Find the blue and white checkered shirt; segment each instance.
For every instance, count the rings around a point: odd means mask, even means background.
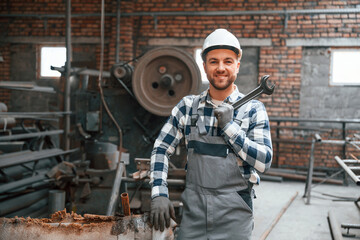
[[[218,123],[214,113],[215,106],[212,102],[207,90],[200,94],[199,108],[204,108],[204,116],[199,116],[204,123],[207,133],[213,136],[223,136],[225,140],[229,145],[237,156],[239,168],[245,179],[255,184],[260,184],[260,178],[255,170],[262,173],[269,169],[272,161],[272,146],[268,116],[264,104],[257,100],[253,100],[246,104],[245,112],[234,111],[234,120],[227,124],[222,130],[218,127]],[[168,170],[168,162],[170,157],[174,152],[181,139],[185,137],[186,148],[188,145],[188,137],[190,133],[191,119],[191,114],[197,111],[192,109],[193,100],[195,99],[196,95],[190,95],[183,98],[173,109],[169,118],[163,127],[158,137],[155,142],[151,157],[151,166],[150,183],[152,187],[152,198],[159,196],[164,196],[168,197],[167,178]],[[226,98],[224,102],[232,104],[244,96],[236,87],[232,94]]]

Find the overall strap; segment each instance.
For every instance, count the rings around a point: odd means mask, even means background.
[[[202,121],[200,116],[199,115],[199,109],[198,111],[200,99],[200,95],[197,95],[194,99],[193,101],[192,108],[191,122],[191,126],[197,126],[198,128],[199,133],[202,135],[206,135],[207,133],[204,122]]]

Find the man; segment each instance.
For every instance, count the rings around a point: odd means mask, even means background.
[[[234,83],[238,74],[242,52],[238,39],[231,33],[224,29],[217,29],[205,39],[202,54],[204,68],[210,83],[209,88],[199,95],[186,96],[175,106],[167,122],[162,129],[155,143],[151,158],[151,179],[152,189],[151,220],[156,230],[160,228],[162,232],[170,223],[170,217],[175,219],[174,208],[168,198],[168,191],[166,183],[169,157],[173,154],[182,137],[184,137],[188,153],[187,160],[186,187],[182,195],[183,213],[178,236],[179,240],[188,239],[250,239],[253,226],[252,197],[252,184],[259,184],[260,179],[256,171],[263,172],[270,168],[272,157],[272,147],[268,117],[264,105],[259,101],[253,100],[243,106],[239,110],[234,110],[231,104],[244,96],[238,90]]]

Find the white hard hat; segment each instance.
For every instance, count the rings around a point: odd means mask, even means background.
[[[219,28],[221,29],[217,29],[207,36],[204,42],[201,55],[204,61],[205,61],[205,57],[208,52],[215,49],[228,49],[234,51],[240,58],[242,51],[238,39],[231,33],[228,30]]]

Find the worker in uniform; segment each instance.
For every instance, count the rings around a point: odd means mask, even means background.
[[[253,221],[252,188],[253,184],[259,184],[260,179],[257,171],[262,173],[269,169],[272,159],[272,146],[268,116],[264,106],[259,100],[252,100],[235,111],[231,104],[240,99],[244,96],[234,83],[238,74],[242,52],[238,39],[231,33],[225,29],[218,29],[207,36],[204,42],[202,52],[203,64],[209,83],[209,88],[199,95],[186,96],[173,108],[170,116],[155,142],[151,157],[151,166],[150,183],[152,187],[152,197],[150,219],[155,229],[163,231],[165,227],[169,227],[171,218],[175,219],[174,207],[168,197],[167,176],[169,158],[174,152],[181,139],[184,137],[187,150],[186,177],[186,187],[181,196],[183,204],[182,218],[177,240],[186,240],[239,239],[243,240],[250,239],[254,225]]]

